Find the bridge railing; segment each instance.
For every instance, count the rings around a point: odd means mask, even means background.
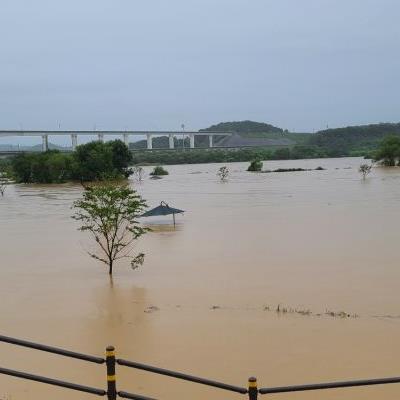
[[[106,357],[104,358],[85,354],[37,343],[1,335],[0,336],[0,342],[10,343],[9,344],[33,349],[96,364],[105,364],[106,368],[106,374],[107,390],[96,388],[66,381],[0,367],[0,374],[1,374],[63,388],[100,396],[107,396],[107,400],[114,400],[121,398],[136,400],[156,400],[145,396],[122,391],[117,391],[116,378],[116,365],[145,371],[215,388],[246,395],[251,400],[257,400],[258,395],[272,394],[316,390],[332,389],[378,385],[400,383],[400,377],[383,378],[379,379],[353,380],[340,382],[333,382],[277,387],[268,387],[258,389],[256,377],[250,377],[246,388],[232,385],[183,373],[165,369],[140,363],[116,358],[114,346],[110,346],[106,348]]]

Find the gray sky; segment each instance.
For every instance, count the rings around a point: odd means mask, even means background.
[[[400,98],[400,1],[394,0],[88,0],[0,0],[0,129],[56,129],[60,123],[62,129],[106,129],[178,129],[183,122],[188,129],[197,129],[222,121],[249,119],[266,122],[295,131],[309,131],[345,125],[386,121],[399,122]]]

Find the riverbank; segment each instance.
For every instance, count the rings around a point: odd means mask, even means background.
[[[155,150],[137,151],[132,151],[132,163],[142,165],[156,165],[161,164],[170,165],[189,164],[212,163],[242,162],[251,161],[255,159],[264,160],[312,159],[315,158],[327,158],[327,154],[317,147],[303,146],[295,146],[293,147],[277,147],[273,148],[269,147],[265,148],[261,147],[243,148],[231,148],[227,149],[221,148],[203,148],[166,150],[160,149]]]

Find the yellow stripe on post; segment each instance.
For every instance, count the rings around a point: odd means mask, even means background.
[[[250,377],[248,380],[248,394],[249,400],[257,400],[258,394],[257,382],[257,378],[253,377]]]
[[[107,378],[107,400],[117,400],[116,377],[116,366],[115,349],[112,345],[106,348],[106,356]]]

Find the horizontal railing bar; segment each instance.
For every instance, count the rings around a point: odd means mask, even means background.
[[[400,383],[400,377],[394,377],[392,378],[372,379],[335,382],[313,384],[299,385],[280,387],[263,388],[259,389],[259,394],[269,394],[280,393],[293,392],[314,390],[318,390],[340,388],[364,386],[387,384]]]
[[[0,335],[0,342],[4,342],[20,346],[34,349],[42,351],[56,354],[85,361],[91,362],[99,364],[103,364],[105,362],[104,358],[92,356],[67,350],[45,345],[32,342],[28,341]]]
[[[121,359],[116,359],[117,363],[120,365],[125,366],[158,374],[172,377],[183,380],[214,387],[229,391],[245,394],[247,393],[247,388],[243,388],[219,382],[190,375],[147,365],[135,362],[125,360]]]
[[[102,396],[104,396],[108,393],[104,390],[90,387],[63,381],[22,372],[8,369],[0,367],[0,374],[3,374],[27,380],[30,380],[42,383],[65,388],[78,391],[92,394]]]
[[[122,391],[120,391],[119,393],[118,391],[118,396],[122,398],[130,399],[135,400],[155,400],[155,399],[140,395],[130,393]]]

